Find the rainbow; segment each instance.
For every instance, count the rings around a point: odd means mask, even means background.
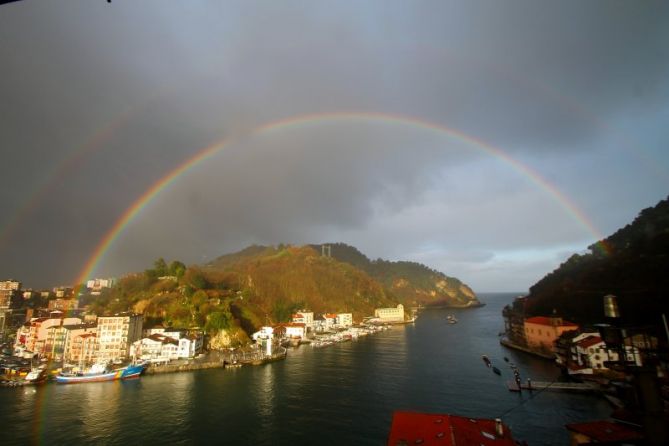
[[[256,128],[245,134],[245,137],[322,122],[343,121],[367,121],[398,125],[405,125],[438,132],[471,146],[502,161],[527,178],[550,196],[570,215],[597,240],[602,240],[602,236],[587,216],[556,187],[528,166],[513,158],[501,149],[465,133],[427,120],[396,114],[369,112],[332,112],[324,113],[300,115],[270,122]],[[201,149],[193,156],[162,177],[132,203],[101,240],[75,280],[77,286],[85,282],[91,276],[102,259],[113,243],[133,220],[154,198],[192,168],[213,156],[226,147],[242,139],[233,137],[219,140]],[[599,242],[605,253],[610,251],[603,242]]]

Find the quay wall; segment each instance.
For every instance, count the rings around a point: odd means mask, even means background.
[[[500,344],[506,347],[521,351],[546,359],[550,360],[554,360],[555,358],[554,354],[549,354],[542,352],[537,351],[524,346],[519,345],[512,342],[507,339],[500,339]]]
[[[218,368],[224,368],[224,361],[211,361],[209,362],[199,362],[183,364],[169,364],[153,366],[149,366],[144,373],[149,375],[151,374],[168,373],[181,372],[205,369]]]

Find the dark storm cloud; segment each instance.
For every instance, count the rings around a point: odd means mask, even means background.
[[[206,145],[228,136],[242,137],[258,125],[293,115],[344,110],[390,112],[418,117],[469,133],[510,151],[537,160],[563,150],[586,157],[607,129],[602,123],[617,119],[631,109],[663,108],[667,101],[669,13],[665,2],[345,2],[314,4],[299,2],[262,3],[162,2],[19,2],[0,7],[0,57],[4,81],[0,85],[0,144],[5,168],[0,179],[0,194],[6,212],[0,216],[2,229],[39,188],[41,183],[106,127],[125,116],[111,133],[49,187],[49,192],[0,249],[0,273],[47,283],[71,280],[103,235],[133,201],[162,176]],[[435,149],[434,140],[408,155],[401,145],[357,128],[347,138],[321,131],[276,143],[277,151],[244,158],[231,155],[219,172],[185,180],[171,198],[184,206],[165,223],[156,207],[155,232],[128,233],[138,264],[160,254],[173,229],[180,232],[184,244],[171,244],[173,252],[194,259],[212,252],[212,241],[222,236],[221,249],[250,241],[317,241],[328,227],[336,234],[369,228],[381,207],[389,214],[398,213],[438,187],[434,172],[472,160],[470,153],[456,160]],[[421,236],[419,223],[398,250],[409,251]],[[508,236],[508,244],[525,240],[520,231]],[[556,241],[555,231],[546,231],[545,241]],[[211,199],[214,190],[221,189],[220,200]],[[452,229],[468,227],[464,218]],[[455,208],[455,196],[443,197]],[[151,207],[142,218],[150,221]]]

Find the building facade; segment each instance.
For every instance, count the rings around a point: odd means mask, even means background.
[[[379,322],[383,323],[390,322],[404,322],[404,308],[402,304],[398,304],[397,307],[391,308],[377,308],[375,311],[375,318],[377,318]]]
[[[142,330],[142,316],[128,313],[111,316],[102,316],[97,318],[98,356],[98,361],[103,362],[124,360],[129,357],[130,351],[130,347],[133,343],[141,338]]]
[[[353,318],[352,313],[338,313],[337,316],[336,321],[336,325],[340,327],[345,327],[343,328],[349,327],[353,325]]]
[[[0,281],[0,309],[5,309],[15,307],[20,300],[20,296],[21,282],[10,279],[11,280]]]
[[[310,311],[303,310],[292,315],[292,323],[304,323],[308,330],[312,330],[314,327],[314,313]]]
[[[565,332],[574,330],[578,330],[578,325],[567,321],[563,321],[562,318],[554,317],[537,316],[526,319],[524,324],[526,341],[528,347],[554,352],[555,341]]]

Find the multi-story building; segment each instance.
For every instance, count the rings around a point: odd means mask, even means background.
[[[62,286],[53,288],[54,295],[58,298],[62,298],[69,297],[73,295],[73,288],[71,287]]]
[[[83,363],[86,364],[92,363],[97,354],[97,325],[89,323],[80,323],[82,324],[63,325],[61,329],[63,333],[62,359],[67,362],[75,364]]]
[[[168,360],[183,358],[191,358],[201,353],[203,346],[203,337],[202,333],[195,333],[187,334],[185,330],[156,332],[134,342],[130,349],[130,356],[156,362],[170,361]]]
[[[352,313],[338,313],[336,319],[336,325],[340,327],[349,327],[353,325],[353,320]]]
[[[132,357],[153,362],[167,362],[171,360],[179,358],[179,341],[169,336],[162,334],[153,334],[149,336],[138,340],[133,343],[130,348],[130,354]]]
[[[334,328],[336,324],[337,316],[336,314],[332,313],[327,313],[322,315],[323,325],[323,329],[327,331]]]
[[[73,310],[78,308],[78,299],[74,298],[57,298],[55,299],[49,300],[48,305],[48,310],[51,311],[56,311],[56,310],[65,312],[66,311]]]
[[[98,359],[102,362],[123,360],[129,357],[130,346],[136,341],[141,338],[142,328],[142,316],[128,313],[125,313],[112,316],[102,316],[97,318],[98,355]]]
[[[556,316],[547,317],[543,316],[537,316],[526,319],[524,324],[525,328],[525,336],[528,347],[554,352],[555,343],[562,333],[579,329],[578,325],[571,322],[565,321],[561,318]]]
[[[33,318],[18,329],[14,348],[15,352],[31,352],[39,355],[43,357],[52,357],[56,348],[63,342],[61,329],[58,329],[64,325],[82,324],[80,318],[47,317]]]
[[[508,340],[513,343],[522,346],[527,346],[527,341],[525,337],[525,308],[527,300],[527,296],[519,296],[514,299],[513,303],[505,306],[502,313],[505,323],[505,334]]]
[[[21,282],[10,279],[11,280],[0,281],[0,308],[7,308],[14,307],[17,303],[19,296],[20,296],[19,291],[21,288]]]
[[[307,330],[305,323],[287,323],[282,325],[285,329],[285,337],[290,338],[301,339],[305,339]]]
[[[608,362],[619,362],[622,358],[628,365],[637,366],[641,366],[642,364],[638,349],[631,345],[622,345],[620,351],[607,347],[599,333],[595,332],[584,332],[572,337],[568,355],[565,362],[559,365],[565,366],[569,374],[574,375],[589,375],[598,374],[608,371]]]
[[[375,309],[375,318],[377,318],[379,322],[383,323],[390,322],[404,322],[404,308],[402,304],[398,304],[396,308],[379,308]]]
[[[108,288],[112,288],[116,282],[115,278],[111,278],[105,279],[95,278],[87,281],[87,287],[91,292],[91,294],[95,295],[99,295],[103,289]]]
[[[77,364],[81,367],[84,367],[95,362],[98,349],[97,335],[93,332],[87,332],[81,334],[73,335],[67,340],[65,353],[66,360],[73,364]]]
[[[302,310],[297,313],[292,315],[292,323],[304,323],[308,330],[314,329],[314,313],[310,311]]]

